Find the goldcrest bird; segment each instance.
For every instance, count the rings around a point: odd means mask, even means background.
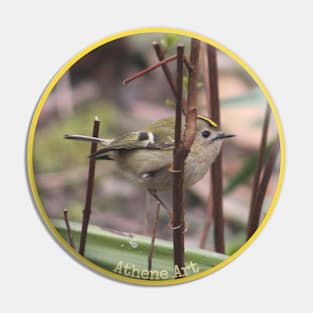
[[[117,164],[119,169],[127,176],[144,187],[167,209],[166,205],[161,201],[157,194],[158,191],[168,190],[172,188],[172,178],[173,174],[170,170],[173,162],[174,136],[174,130],[175,122],[174,118],[162,119],[142,130],[127,133],[115,139],[105,139],[80,135],[65,135],[65,139],[72,139],[95,142],[104,146],[104,147],[88,157],[98,160],[114,160]],[[226,134],[218,128],[217,124],[208,118],[202,115],[198,115],[195,140],[187,157],[185,162],[184,177],[184,186],[189,186],[194,184],[200,180],[207,172],[209,168],[219,154],[223,140],[235,136],[231,134]]]

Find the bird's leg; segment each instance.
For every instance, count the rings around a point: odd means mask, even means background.
[[[151,195],[156,201],[160,202],[160,203],[164,209],[166,209],[167,212],[169,216],[169,220],[168,227],[173,230],[174,229],[178,229],[182,227],[184,228],[184,232],[186,232],[188,228],[187,224],[185,222],[184,225],[173,226],[173,210],[168,207],[160,198],[158,195],[156,190],[152,189],[148,189],[148,190]]]
[[[166,208],[166,210],[170,217],[173,215],[172,210],[173,209],[171,209],[162,201],[158,195],[156,190],[152,189],[148,189],[149,192],[154,199],[158,201],[162,205],[165,210]]]

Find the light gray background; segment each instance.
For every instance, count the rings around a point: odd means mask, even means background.
[[[231,310],[242,312],[262,312],[278,310],[309,312],[313,307],[311,299],[312,271],[312,187],[312,93],[313,47],[311,43],[313,25],[308,1],[296,1],[297,5],[289,5],[285,2],[261,1],[193,1],[189,2],[160,0],[155,2],[117,1],[61,1],[20,1],[2,2],[0,12],[1,46],[0,70],[1,84],[1,214],[0,230],[1,254],[0,278],[1,298],[0,309],[4,312],[30,311],[35,312],[87,312],[116,310],[128,312],[132,307],[136,312],[183,311],[205,310],[209,312],[225,312]],[[120,31],[147,26],[170,26],[193,31],[214,39],[234,51],[254,69],[271,93],[279,111],[285,132],[287,156],[285,179],[278,204],[269,222],[260,236],[242,255],[226,267],[210,276],[193,282],[171,287],[139,287],[107,279],[83,267],[75,261],[57,245],[40,221],[29,192],[25,170],[25,150],[26,136],[33,111],[41,93],[57,70],[71,57],[85,47],[102,38]]]

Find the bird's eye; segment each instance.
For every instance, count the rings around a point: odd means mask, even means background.
[[[205,131],[202,131],[202,135],[204,138],[208,138],[211,134],[211,132],[207,130],[203,130]]]

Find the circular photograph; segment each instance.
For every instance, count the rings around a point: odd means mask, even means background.
[[[240,254],[262,230],[275,206],[282,183],[284,167],[284,145],[282,129],[277,111],[267,90],[258,77],[238,56],[215,41],[193,33],[169,28],[148,28],[121,33],[100,41],[83,50],[65,64],[55,75],[44,91],[34,112],[29,131],[27,149],[27,168],[30,187],[35,204],[45,225],[59,244],[75,259],[95,272],[121,281],[145,285],[165,285],[181,283],[206,276],[225,266]]]

